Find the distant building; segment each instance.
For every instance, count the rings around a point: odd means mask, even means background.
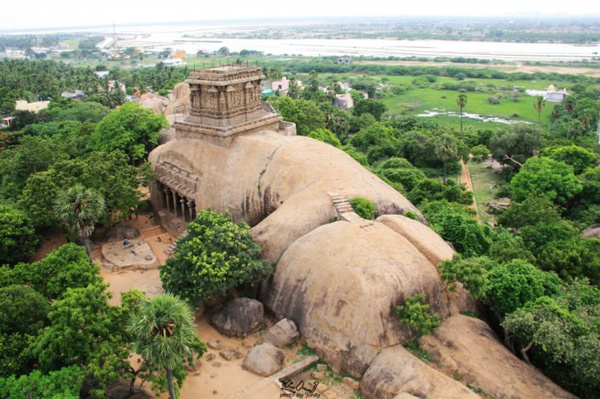
[[[157,64],[161,63],[166,66],[178,66],[183,65],[183,60],[179,58],[168,58],[166,59],[160,60]]]
[[[180,49],[176,50],[172,53],[171,58],[180,59],[182,59],[186,57],[186,53],[185,50],[181,50]]]
[[[287,77],[283,77],[280,81],[264,81],[260,84],[264,95],[267,91],[272,93],[278,91],[283,94],[287,93],[289,89],[290,82]]]
[[[11,59],[26,59],[25,51],[16,49],[6,48],[3,54],[3,57]]]
[[[11,126],[14,119],[15,118],[11,116],[9,117],[4,117],[2,120],[2,125],[4,126],[0,126],[0,128],[10,127]]]
[[[342,109],[349,109],[353,108],[354,104],[353,98],[352,98],[351,94],[347,93],[343,93],[345,94],[336,94],[334,101],[334,105],[339,108]]]
[[[110,72],[108,71],[94,71],[94,74],[96,74],[96,76],[100,78],[104,78],[108,76]]]
[[[50,101],[42,101],[29,103],[25,100],[17,100],[15,103],[15,110],[20,111],[28,111],[33,113],[37,113],[44,109],[48,107]]]
[[[339,81],[341,82],[337,82],[337,86],[345,93],[349,93],[351,90],[351,88],[348,83],[343,82]]]
[[[568,93],[566,89],[559,90],[558,91],[554,85],[550,85],[546,90],[545,99],[546,100],[550,102],[554,102],[556,103],[561,102],[565,99],[568,94]]]
[[[347,65],[351,63],[351,58],[347,57],[341,57],[337,59],[337,64],[342,65]]]
[[[61,93],[61,97],[66,98],[74,99],[75,100],[80,101],[84,100],[86,96],[84,92],[80,90],[77,90],[73,91],[66,91]]]

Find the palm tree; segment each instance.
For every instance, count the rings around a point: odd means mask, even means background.
[[[574,110],[574,100],[569,96],[564,101],[565,105],[565,109],[567,112],[568,117],[567,130],[567,140],[571,139],[570,138],[571,128],[571,116]]]
[[[546,101],[543,96],[539,95],[540,96],[536,96],[534,102],[534,106],[538,114],[538,126],[541,133],[541,114],[546,102]]]
[[[54,209],[56,217],[66,228],[71,230],[77,234],[82,240],[86,248],[89,257],[92,259],[90,244],[89,239],[94,230],[96,222],[104,215],[106,209],[104,198],[98,193],[91,189],[86,188],[79,183],[66,191],[59,194],[56,200]]]
[[[459,93],[459,94],[456,101],[460,111],[460,127],[461,137],[463,137],[463,127],[462,118],[463,110],[467,103],[467,95],[464,93]]]
[[[176,399],[173,382],[173,369],[182,366],[185,358],[193,356],[196,351],[196,345],[199,341],[196,335],[193,320],[192,311],[189,305],[180,299],[170,294],[164,294],[145,301],[142,305],[140,311],[132,316],[127,329],[132,338],[134,351],[143,357],[146,362],[157,368],[166,370],[169,394],[171,399]]]
[[[443,183],[446,184],[447,176],[447,163],[458,157],[459,150],[458,145],[457,138],[445,132],[436,142],[435,153],[438,159],[443,162]]]

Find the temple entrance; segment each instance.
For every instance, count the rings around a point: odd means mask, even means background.
[[[181,194],[180,192],[165,184],[157,181],[156,182],[160,199],[160,209],[168,214],[172,218],[178,218],[187,223],[195,219],[196,217],[196,207],[195,200],[186,196]]]

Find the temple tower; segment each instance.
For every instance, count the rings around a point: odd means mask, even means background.
[[[261,81],[264,77],[260,68],[256,67],[237,65],[227,65],[208,68],[191,72],[186,82],[190,87],[191,92],[190,96],[191,108],[190,114],[182,121],[174,123],[178,138],[226,138],[241,134],[245,134],[263,130],[278,131],[283,129],[282,133],[289,135],[296,133],[284,130],[286,126],[281,124],[282,118],[268,104],[261,101]]]

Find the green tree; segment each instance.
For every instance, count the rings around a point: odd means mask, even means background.
[[[444,201],[433,201],[423,204],[420,209],[427,219],[432,225],[433,229],[443,238],[451,243],[458,252],[464,255],[482,255],[488,252],[490,245],[490,241],[487,235],[486,229],[479,225],[475,219],[462,206]]]
[[[70,288],[83,288],[89,285],[101,282],[99,267],[91,262],[84,247],[70,243],[62,246],[39,261],[30,264],[20,263],[13,267],[7,266],[0,267],[0,287],[16,284],[30,286],[50,300],[54,300],[60,297]]]
[[[452,135],[445,133],[438,138],[435,143],[435,153],[438,158],[443,164],[443,183],[446,184],[447,174],[447,166],[448,162],[454,162],[458,161],[459,157],[459,147],[458,140]]]
[[[461,137],[464,137],[463,126],[463,110],[466,106],[468,97],[465,93],[459,93],[456,100],[457,104],[459,107],[459,111],[460,127]]]
[[[524,125],[516,125],[510,130],[501,130],[491,137],[489,148],[495,160],[518,170],[527,159],[533,155],[534,151],[540,149],[543,145],[543,141],[537,129]]]
[[[94,151],[110,152],[116,150],[121,150],[128,156],[131,163],[136,163],[143,159],[158,143],[158,138],[161,130],[167,128],[168,125],[164,116],[156,114],[151,110],[142,108],[135,103],[130,102],[123,105],[116,109],[105,117],[97,126],[90,139],[89,148]]]
[[[76,399],[80,398],[80,392],[82,388],[85,376],[81,368],[75,366],[71,366],[57,371],[53,371],[48,374],[43,374],[38,370],[34,371],[28,375],[22,375],[19,377],[13,375],[7,378],[0,378],[0,398],[23,399],[28,399],[32,398],[41,399]]]
[[[330,131],[327,129],[321,128],[316,130],[309,133],[308,137],[312,138],[334,146],[334,147],[341,148],[341,143],[339,139]]]
[[[419,335],[424,335],[432,333],[440,324],[440,319],[438,315],[430,312],[430,305],[426,303],[424,294],[417,294],[409,297],[401,305],[396,308],[396,312],[399,319],[400,323],[408,325],[418,331]]]
[[[534,107],[538,115],[538,127],[541,132],[541,114],[545,105],[546,101],[543,96],[539,95],[535,97],[534,102]]]
[[[261,250],[259,245],[254,242],[249,232],[249,226],[244,223],[235,223],[228,213],[221,213],[211,210],[204,210],[199,212],[197,218],[187,226],[187,234],[178,241],[177,248],[174,256],[168,259],[165,265],[160,270],[161,280],[166,291],[175,294],[188,301],[211,299],[217,296],[226,294],[228,290],[235,288],[245,283],[256,283],[270,270],[266,263],[258,258]]]
[[[23,212],[8,205],[0,205],[0,265],[5,264],[13,264],[19,261],[26,259],[34,253],[39,241],[30,220]]]
[[[539,196],[531,195],[521,202],[517,202],[513,201],[507,209],[500,214],[498,221],[501,225],[518,229],[530,225],[534,225],[538,223],[542,223],[547,224],[559,221],[561,217],[558,211],[558,207],[546,196]]]
[[[531,195],[540,196],[544,196],[560,205],[564,204],[580,192],[582,187],[573,173],[573,168],[567,164],[544,157],[535,157],[527,160],[527,161],[516,176],[510,181],[510,190],[515,201],[522,201]]]
[[[155,367],[166,371],[168,384],[169,395],[171,399],[176,398],[173,380],[173,370],[182,367],[187,357],[192,359],[195,353],[198,358],[205,352],[204,346],[199,340],[195,331],[192,310],[185,302],[169,294],[163,294],[143,303],[139,312],[133,315],[128,325],[128,332],[132,337],[134,351]]]
[[[367,155],[369,162],[373,163],[397,155],[399,148],[399,143],[397,139],[393,128],[377,122],[362,129],[350,139],[350,144],[357,149]]]
[[[387,108],[382,102],[376,100],[370,99],[362,99],[356,103],[353,109],[353,114],[356,116],[360,116],[367,113],[371,114],[377,121],[381,121],[382,116],[386,112]]]
[[[576,175],[583,173],[588,168],[593,167],[595,162],[599,159],[598,155],[585,148],[573,144],[568,146],[559,146],[547,147],[543,149],[542,154],[556,161],[563,162],[573,167]]]
[[[81,185],[76,185],[57,196],[54,209],[58,220],[68,229],[77,234],[84,244],[90,258],[92,257],[89,239],[95,228],[95,224],[101,219],[106,209],[103,197],[91,189],[87,189]]]
[[[295,100],[289,97],[279,97],[273,104],[279,113],[285,120],[296,124],[297,132],[299,135],[306,136],[312,131],[323,128],[325,128],[325,116],[324,114],[315,102],[303,99]]]
[[[11,285],[0,288],[0,377],[7,377],[13,374],[19,375],[27,373],[33,369],[36,359],[29,352],[29,347],[41,328],[47,324],[47,314],[49,310],[49,303],[46,298],[31,288],[23,285]]]
[[[59,299],[52,303],[48,317],[51,323],[40,334],[35,343],[33,350],[37,357],[42,371],[58,370],[63,367],[74,365],[86,366],[90,360],[95,357],[98,352],[104,351],[104,347],[112,348],[121,345],[123,327],[119,315],[119,308],[111,306],[107,302],[111,295],[106,292],[106,284],[96,283],[83,288],[69,288]]]

